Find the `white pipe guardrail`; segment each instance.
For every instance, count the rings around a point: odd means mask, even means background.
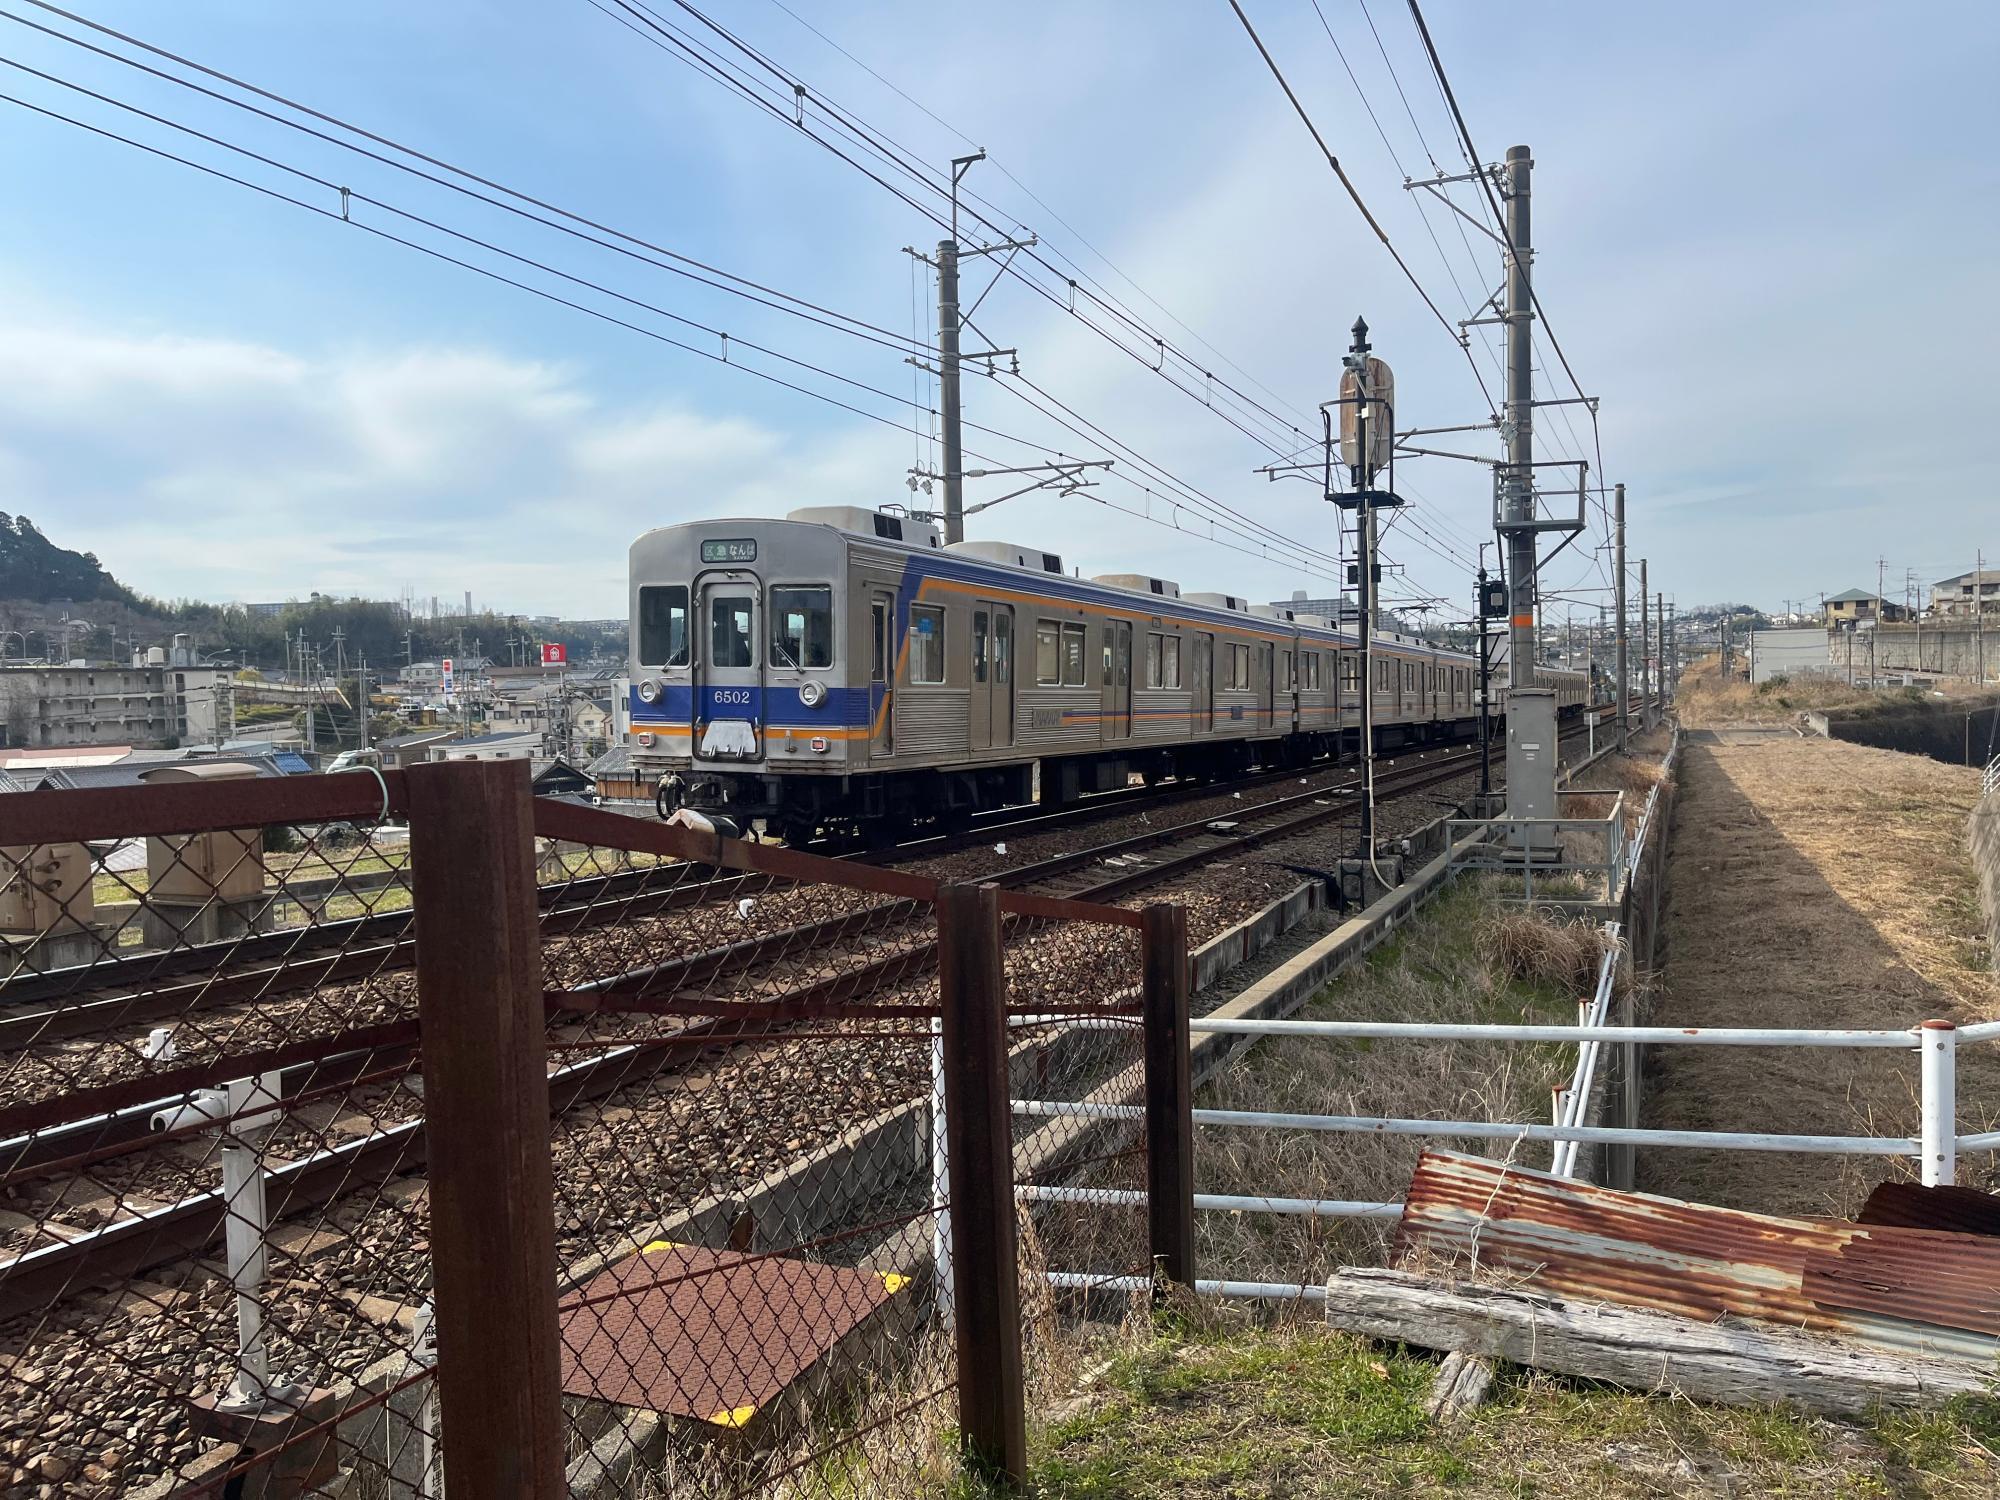
[[[1906,1030],[1811,1030],[1763,1028],[1612,1027],[1596,1016],[1590,1025],[1190,1019],[1190,1031],[1218,1034],[1311,1036],[1327,1039],[1401,1039],[1592,1043],[1615,1041],[1673,1045],[1711,1045],[1916,1050],[1920,1055],[1920,1136],[1912,1138],[1586,1126],[1579,1122],[1582,1104],[1572,1099],[1567,1116],[1552,1124],[1206,1109],[1192,1110],[1194,1123],[1222,1127],[1550,1142],[1565,1148],[1557,1157],[1574,1169],[1574,1146],[1583,1143],[1917,1158],[1924,1185],[1952,1185],[1960,1151],[2000,1149],[2000,1131],[1959,1136],[1956,1130],[1955,1081],[1958,1042],[2000,1040],[2000,1021],[1960,1028],[1937,1019]],[[1144,1107],[1083,1101],[1016,1100],[1012,1107],[1018,1115],[1144,1121]],[[1260,1211],[1352,1216],[1341,1200],[1254,1199],[1229,1206]]]
[[[2000,790],[2000,755],[1996,755],[1985,766],[1982,779],[1982,796],[1991,795]]]
[[[1578,1042],[1578,1057],[1569,1088],[1559,1093],[1557,1125],[1572,1126],[1584,1123],[1588,1112],[1602,1040],[1585,1036]],[[1605,1026],[1620,952],[1620,928],[1617,922],[1607,922],[1604,927],[1607,943],[1593,997],[1579,1006],[1579,1031]],[[1557,1176],[1574,1177],[1579,1147],[1577,1142],[1559,1142],[1553,1150],[1551,1169]]]

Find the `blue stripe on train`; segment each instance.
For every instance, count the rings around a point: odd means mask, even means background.
[[[816,707],[808,707],[800,700],[798,686],[729,686],[704,684],[701,688],[701,723],[720,718],[744,718],[775,726],[852,728],[870,725],[880,688],[856,688],[828,685],[826,698]],[[628,698],[632,722],[636,725],[658,723],[687,724],[696,717],[693,712],[695,688],[688,684],[663,684],[657,701],[648,705],[633,688]]]

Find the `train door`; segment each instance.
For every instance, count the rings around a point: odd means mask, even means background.
[[[1214,695],[1214,637],[1212,633],[1198,633],[1193,636],[1192,691],[1192,728],[1198,734],[1207,734],[1213,730]]]
[[[1128,621],[1111,621],[1106,624],[1104,685],[1103,689],[1104,737],[1108,739],[1130,738],[1132,728],[1132,624]]]
[[[1014,740],[1013,699],[1013,607],[977,600],[972,614],[971,731],[974,748],[1010,748]]]
[[[1297,732],[1299,727],[1300,679],[1297,662],[1301,659],[1296,650],[1289,648],[1280,653],[1278,685],[1285,708],[1282,723],[1288,732]]]
[[[759,756],[762,686],[759,662],[759,593],[755,580],[731,580],[709,583],[701,589],[702,646],[696,698],[696,759],[747,760]]]
[[[873,727],[871,753],[876,756],[888,756],[894,754],[893,701],[897,640],[894,628],[895,602],[893,592],[878,588],[870,593],[870,709]]]
[[[1015,735],[1014,700],[1015,663],[1014,658],[1014,611],[1011,605],[997,604],[992,607],[992,643],[990,657],[990,704],[991,746],[995,748],[1012,747]]]
[[[1274,723],[1274,650],[1271,642],[1258,642],[1254,649],[1253,679],[1258,695],[1258,711],[1262,728],[1272,728]]]

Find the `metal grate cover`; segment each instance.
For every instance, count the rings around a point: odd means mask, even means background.
[[[561,1319],[562,1386],[566,1393],[730,1427],[741,1427],[893,1297],[907,1279],[891,1273],[845,1268],[780,1256],[757,1256],[657,1242],[594,1277],[563,1307]]]

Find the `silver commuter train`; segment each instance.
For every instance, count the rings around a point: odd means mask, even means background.
[[[1359,743],[1358,638],[1328,621],[1138,575],[1066,576],[1057,554],[985,540],[944,546],[934,525],[858,507],[796,509],[787,518],[707,521],[649,530],[630,549],[631,746],[638,774],[659,777],[663,800],[801,841],[821,831],[886,835],[918,825],[955,826],[978,810],[1037,801],[1054,806],[1142,778],[1221,777],[1259,766],[1301,765]],[[1469,738],[1477,730],[1477,659],[1399,635],[1374,636],[1374,719],[1379,746]],[[1562,713],[1579,713],[1592,697],[1588,672],[1546,672]],[[1496,716],[1504,713],[1504,670],[1495,674]]]

